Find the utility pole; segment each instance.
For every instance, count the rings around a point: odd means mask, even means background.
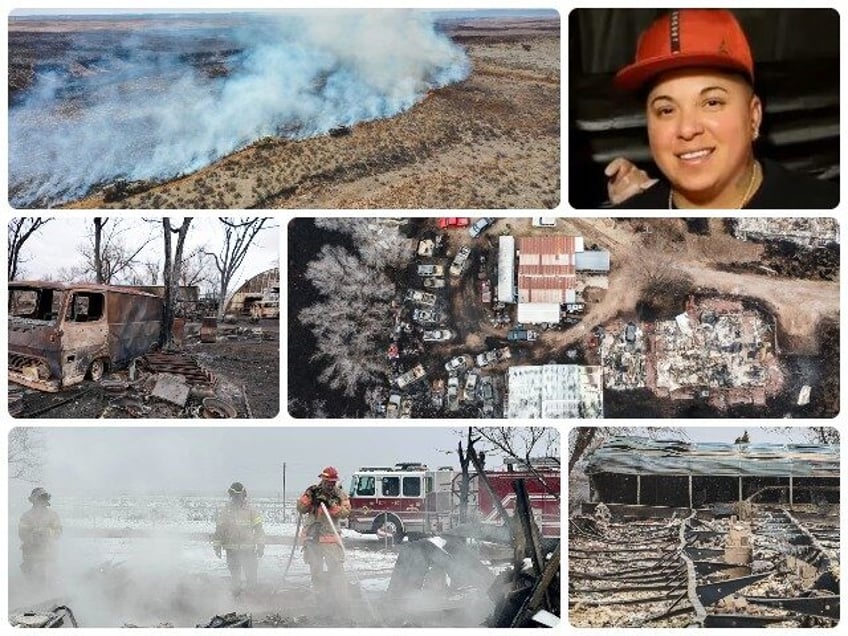
[[[284,523],[287,520],[286,511],[286,462],[282,462],[282,508],[283,512],[282,514]]]

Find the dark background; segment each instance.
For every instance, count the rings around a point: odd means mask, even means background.
[[[755,87],[764,104],[764,119],[756,150],[758,156],[774,158],[790,169],[837,181],[839,177],[839,14],[833,9],[734,9],[734,13],[748,36],[755,62]],[[635,97],[616,91],[611,84],[616,71],[633,62],[639,34],[667,9],[575,9],[569,15],[569,200],[574,208],[603,208],[607,198],[603,167],[616,156],[625,156],[656,177],[660,172],[652,163],[648,146],[643,104]]]

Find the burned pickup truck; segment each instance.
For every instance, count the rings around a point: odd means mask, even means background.
[[[87,377],[97,382],[107,370],[126,366],[133,358],[147,353],[158,340],[162,318],[163,302],[159,296],[126,288],[112,286],[31,281],[9,282],[9,316],[8,331],[9,353],[9,381],[31,388],[52,393],[81,382]]]

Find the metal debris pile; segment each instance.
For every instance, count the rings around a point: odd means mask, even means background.
[[[187,417],[216,419],[220,418],[249,417],[249,405],[244,391],[217,377],[198,363],[196,357],[183,353],[156,352],[146,355],[133,361],[128,370],[113,374],[101,381],[100,386],[108,403],[100,416],[105,418],[174,417]]]
[[[578,627],[641,627],[654,626],[752,627],[775,626],[788,627],[835,626],[839,616],[838,523],[838,516],[814,511],[799,513],[778,506],[747,505],[748,520],[734,515],[720,519],[705,511],[695,511],[683,520],[671,509],[640,506],[618,506],[623,516],[611,519],[608,508],[599,503],[592,516],[582,515],[570,520],[569,561],[569,606],[571,625]]]

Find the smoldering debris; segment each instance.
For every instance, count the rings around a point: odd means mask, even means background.
[[[79,627],[71,609],[63,605],[59,605],[50,610],[33,610],[15,613],[12,613],[9,618],[9,622],[13,627],[22,628],[46,628]]]
[[[197,627],[202,628],[249,628],[253,626],[251,614],[239,614],[235,612],[231,612],[222,616],[218,615],[214,616],[207,624],[198,624]]]

